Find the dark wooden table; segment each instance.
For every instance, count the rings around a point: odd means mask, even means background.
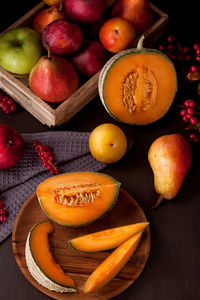
[[[191,300],[200,299],[200,286],[199,282],[200,274],[200,228],[199,224],[200,200],[199,172],[200,166],[199,152],[200,142],[193,146],[193,161],[184,183],[178,195],[174,200],[169,202],[165,201],[158,210],[151,211],[151,206],[157,197],[153,185],[153,175],[147,160],[147,155],[150,145],[158,136],[174,132],[179,132],[184,134],[183,125],[180,121],[175,102],[166,116],[156,123],[148,126],[137,127],[120,124],[113,120],[105,111],[97,96],[93,101],[89,104],[69,122],[59,129],[65,130],[90,131],[100,124],[107,122],[118,124],[128,136],[134,139],[134,147],[121,161],[108,167],[105,172],[117,178],[128,192],[133,195],[144,210],[150,223],[151,236],[152,240],[150,256],[144,271],[136,282],[127,290],[114,299],[155,300]],[[0,300],[43,300],[49,298],[38,291],[23,276],[16,263],[12,251],[11,236],[0,245]],[[199,12],[195,0],[191,0],[186,3],[182,2],[177,3],[178,7],[174,7],[175,0],[152,1],[170,15],[169,30],[179,35],[185,43],[197,40]],[[18,108],[17,112],[12,115],[8,116],[0,111],[0,122],[9,124],[21,132],[40,132],[49,130],[22,108]],[[10,25],[38,2],[37,0],[32,0],[22,4],[22,1],[16,1],[1,3],[0,18],[0,27],[1,31]]]

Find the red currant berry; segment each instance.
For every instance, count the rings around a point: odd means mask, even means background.
[[[176,52],[175,54],[174,52],[170,54],[170,58],[173,60],[175,60],[177,57]]]
[[[0,215],[0,223],[2,223],[6,221],[6,215]]]
[[[187,108],[188,106],[189,108],[191,100],[189,99],[185,101],[184,104]]]
[[[170,46],[169,44],[167,48],[168,50],[168,51],[172,52],[172,51],[176,50],[175,49],[174,45],[170,44]]]
[[[200,61],[200,55],[197,55],[196,58],[197,61]]]
[[[195,51],[199,49],[200,49],[200,45],[196,43],[193,45],[193,48]]]
[[[188,61],[192,59],[192,56],[190,55],[186,55],[185,58],[186,61]]]
[[[189,115],[193,115],[194,113],[194,109],[190,107],[188,109],[187,107],[187,112]]]
[[[190,118],[190,122],[192,125],[196,125],[198,123],[198,119],[196,117],[192,117]]]
[[[195,107],[195,101],[194,100],[190,100],[190,107],[193,107],[191,108]]]
[[[191,117],[191,115],[190,114],[186,114],[186,116],[189,120]]]
[[[17,109],[15,108],[17,108],[15,104],[12,104],[10,107],[10,111],[13,112]]]
[[[0,208],[0,215],[5,215],[6,213],[6,209],[4,208]]]
[[[184,109],[183,108],[180,112],[181,117],[182,116],[186,115],[186,110]]]
[[[197,49],[196,51],[196,55],[199,55],[200,53],[200,49]]]
[[[198,70],[198,69],[197,65],[193,65],[192,67],[191,65],[190,71],[193,72],[197,72]]]
[[[196,134],[192,133],[191,133],[189,137],[191,141],[192,140],[193,142],[197,142],[199,139]]]
[[[189,120],[185,114],[183,117],[183,122],[187,123]]]
[[[160,51],[164,51],[165,49],[165,47],[162,43],[160,46],[159,44],[159,49]]]
[[[5,100],[8,105],[10,105],[14,104],[14,101],[10,98],[8,98]]]
[[[45,151],[47,152],[51,152],[51,147],[47,145],[45,145]]]
[[[175,42],[175,37],[172,35],[170,35],[170,37],[169,35],[167,39],[168,43],[172,43]]]
[[[0,208],[3,208],[4,206],[4,205],[3,201],[0,201]]]

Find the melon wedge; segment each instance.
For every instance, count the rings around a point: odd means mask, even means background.
[[[96,269],[89,277],[86,282],[84,287],[84,291],[85,293],[89,293],[97,290],[103,287],[113,279],[120,271],[125,265],[128,261],[136,249],[138,245],[142,235],[142,231],[129,239],[112,252],[112,254],[107,257]]]
[[[74,249],[78,251],[89,252],[93,252],[109,250],[117,247],[120,245],[132,236],[144,230],[149,224],[148,222],[140,222],[142,223],[130,224],[132,225],[123,226],[106,230],[97,232],[79,237],[69,240],[69,245]]]
[[[49,218],[59,224],[67,226],[81,226],[92,222],[101,217],[112,208],[117,198],[119,191],[120,183],[110,176],[102,173],[86,172],[72,172],[51,177],[40,183],[36,191],[39,202],[43,210]]]
[[[35,280],[41,285],[50,290],[62,293],[76,292],[77,289],[73,280],[69,275],[65,274],[61,267],[55,262],[53,257],[50,251],[50,246],[48,240],[48,235],[54,231],[54,227],[50,221],[45,221],[35,225],[30,231],[27,238],[25,250],[25,256],[26,262],[28,269]]]

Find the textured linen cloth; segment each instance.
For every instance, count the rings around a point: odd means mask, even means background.
[[[0,200],[3,201],[8,212],[8,216],[6,222],[0,224],[0,243],[12,232],[14,221],[19,210],[24,202],[36,189],[39,183],[52,175],[44,168],[40,159],[37,155],[32,145],[32,141],[36,139],[45,145],[49,145],[53,151],[55,159],[55,164],[58,165],[61,173],[77,171],[90,171],[97,172],[106,167],[106,164],[99,162],[92,157],[89,150],[89,144],[88,142],[90,133],[87,133],[64,131],[49,132],[29,134],[22,134],[25,144],[24,153],[17,165],[7,170],[0,170]],[[129,150],[132,145],[132,141],[129,141]]]

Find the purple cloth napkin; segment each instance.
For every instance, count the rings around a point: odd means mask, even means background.
[[[92,157],[89,150],[88,140],[90,133],[60,131],[58,132],[50,132],[30,134],[23,134],[25,145],[24,154],[17,165],[7,170],[0,170],[0,199],[4,201],[5,207],[9,213],[6,222],[0,224],[0,242],[2,242],[12,231],[15,218],[20,208],[29,195],[33,193],[40,182],[51,176],[51,174],[42,165],[40,159],[36,154],[32,144],[33,140],[38,139],[43,144],[48,145],[53,149],[56,165],[58,165],[61,173],[77,171],[90,171],[97,172],[106,167],[106,164],[99,162]],[[129,150],[132,145],[132,141],[129,141]]]

